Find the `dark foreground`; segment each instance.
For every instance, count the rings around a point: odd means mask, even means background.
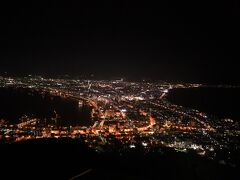
[[[73,140],[46,140],[38,140],[30,141],[8,145],[1,145],[0,150],[1,164],[0,179],[32,179],[59,179],[68,180],[83,173],[84,175],[75,179],[145,179],[149,180],[154,179],[199,179],[203,180],[224,179],[237,179],[237,176],[239,168],[234,168],[219,164],[209,160],[196,156],[190,154],[176,153],[170,150],[162,149],[161,152],[146,154],[134,151],[120,155],[113,153],[97,153],[91,150],[80,143]]]

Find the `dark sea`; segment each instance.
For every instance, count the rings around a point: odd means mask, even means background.
[[[58,123],[62,125],[87,125],[92,122],[90,122],[90,110],[87,106],[79,107],[78,105],[78,101],[68,99],[57,96],[53,96],[47,93],[43,94],[33,90],[27,89],[4,88],[0,88],[0,119],[4,119],[13,124],[18,123],[20,118],[25,115],[32,117],[36,117],[42,119],[48,119],[48,123],[52,117],[56,117],[54,111],[59,115]]]
[[[204,112],[217,117],[220,118],[230,118],[237,121],[240,121],[240,88],[191,88],[189,89],[174,89],[170,91],[168,96],[167,99],[171,102],[175,104],[194,109]]]

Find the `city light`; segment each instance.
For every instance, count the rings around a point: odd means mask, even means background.
[[[115,148],[114,144],[120,143],[121,147],[116,150],[120,152],[135,148],[142,147],[148,151],[157,147],[169,147],[182,152],[195,151],[198,155],[214,158],[217,150],[226,149],[236,143],[233,137],[237,138],[240,134],[240,128],[238,123],[231,119],[220,119],[216,121],[212,119],[205,113],[180,106],[170,103],[166,98],[169,93],[169,83],[157,83],[117,81],[61,79],[48,79],[30,76],[26,78],[6,78],[0,77],[0,87],[9,88],[31,90],[43,95],[47,93],[54,97],[60,97],[64,99],[70,99],[77,102],[77,106],[81,109],[84,105],[91,109],[91,119],[90,126],[72,125],[68,126],[58,125],[61,118],[58,113],[54,111],[54,116],[47,121],[33,116],[22,116],[17,124],[9,124],[4,118],[0,122],[0,141],[6,143],[10,143],[32,139],[47,138],[62,138],[66,137],[76,139],[83,139],[89,147],[97,149],[99,146],[110,145],[113,151]],[[170,89],[200,87],[204,86],[200,84],[188,84],[171,84]]]

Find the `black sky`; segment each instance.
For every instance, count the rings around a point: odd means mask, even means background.
[[[239,19],[240,11],[238,1],[227,1],[223,3],[206,4],[200,3],[181,3],[173,4],[169,2],[154,4],[144,2],[126,3],[122,1],[115,3],[107,1],[88,1],[80,3],[75,1],[69,1],[62,3],[58,1],[54,3],[39,1],[32,3],[19,2],[15,5],[12,1],[1,5],[1,26],[0,73],[7,72],[11,74],[22,75],[30,73],[47,75],[68,74],[72,75],[93,74],[99,78],[104,78],[118,76],[123,76],[131,78],[140,78],[147,77],[157,79],[190,81],[223,82],[227,83],[240,82],[237,62],[239,58]]]

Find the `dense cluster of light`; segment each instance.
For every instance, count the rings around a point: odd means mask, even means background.
[[[91,107],[91,111],[92,125],[87,127],[83,126],[71,126],[65,127],[57,125],[58,116],[52,118],[53,123],[45,124],[39,119],[31,117],[24,117],[20,124],[9,124],[3,120],[0,123],[0,141],[11,142],[37,138],[53,138],[70,137],[84,140],[89,146],[97,150],[101,150],[106,146],[113,150],[121,151],[125,151],[129,149],[140,148],[146,151],[151,151],[151,149],[164,146],[173,148],[181,152],[194,151],[199,154],[212,158],[216,156],[216,150],[227,149],[234,144],[239,149],[238,138],[240,134],[240,127],[238,123],[230,119],[213,119],[209,117],[204,113],[191,109],[178,106],[167,101],[166,96],[170,89],[183,88],[196,88],[204,86],[199,84],[150,83],[148,82],[127,82],[122,80],[108,81],[61,79],[45,79],[41,77],[11,78],[6,78],[0,77],[0,87],[6,87],[34,89],[40,93],[49,93],[54,96],[59,96],[63,98],[70,98],[79,102],[79,108],[84,104]]]

